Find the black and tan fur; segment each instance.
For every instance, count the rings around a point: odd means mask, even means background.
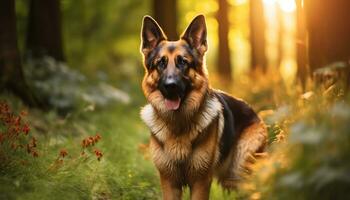
[[[149,16],[144,17],[141,35],[142,39],[141,50],[144,56],[145,75],[142,84],[142,88],[149,104],[142,108],[141,117],[151,131],[150,148],[153,161],[159,172],[163,196],[163,199],[181,199],[183,186],[190,186],[191,199],[209,199],[210,184],[215,176],[224,188],[233,189],[241,177],[246,161],[255,153],[263,150],[267,135],[265,126],[254,111],[244,102],[225,93],[211,88],[208,82],[208,77],[205,64],[205,53],[207,49],[205,17],[199,14],[192,22],[178,41],[168,41],[165,35],[157,23]],[[172,76],[177,76],[177,87],[175,98],[181,100],[180,108],[170,111],[165,105],[165,98],[173,98],[166,89],[162,88],[163,81]]]

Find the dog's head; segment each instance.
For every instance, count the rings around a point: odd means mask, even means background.
[[[160,112],[192,112],[198,109],[207,90],[208,86],[207,72],[204,62],[204,57],[207,50],[206,29],[205,19],[203,15],[196,16],[182,35],[178,41],[169,41],[165,34],[155,20],[148,16],[144,16],[141,34],[141,50],[144,57],[144,64],[146,72],[142,85],[144,93],[148,101]]]

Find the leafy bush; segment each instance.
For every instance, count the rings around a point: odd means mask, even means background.
[[[325,89],[315,89],[300,95],[296,92],[291,95],[280,95],[280,93],[275,94],[276,97],[275,102],[276,107],[264,118],[268,124],[270,137],[269,157],[254,165],[256,172],[253,177],[241,185],[243,190],[240,195],[246,198],[260,199],[350,199],[350,164],[349,160],[350,156],[350,99],[344,96],[344,92],[342,88],[337,85],[333,85]],[[282,89],[274,89],[281,86],[276,85],[270,89],[276,92]]]
[[[124,104],[130,103],[130,98],[128,94],[106,83],[102,82],[95,85],[89,82],[83,74],[70,68],[64,63],[56,61],[53,57],[44,57],[41,59],[36,59],[28,58],[25,64],[24,71],[29,84],[39,99],[44,100],[49,106],[54,108],[61,112],[65,113],[77,107],[82,104],[90,104],[102,106],[105,106],[113,102],[120,102]]]

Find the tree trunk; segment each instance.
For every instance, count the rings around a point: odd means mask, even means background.
[[[302,85],[303,89],[305,89],[306,85],[306,81],[308,76],[307,67],[307,60],[306,39],[306,34],[305,13],[304,8],[302,5],[302,0],[296,0],[297,14],[297,41],[296,45],[297,61],[298,68],[297,69],[297,75],[298,79]]]
[[[278,5],[276,5],[276,15],[278,27],[277,46],[277,53],[276,66],[278,71],[280,67],[283,59],[284,54],[283,43],[284,38],[283,36],[285,32],[284,28],[283,19],[283,13],[281,7]]]
[[[31,93],[25,81],[23,73],[21,64],[19,51],[17,43],[16,17],[15,12],[15,0],[0,0],[0,22],[1,26],[0,33],[0,91],[8,90],[18,96],[27,104],[31,106],[37,105],[37,102],[35,98]]]
[[[179,38],[178,34],[177,33],[177,1],[175,0],[153,0],[153,14],[155,19],[163,29],[169,40],[178,40]]]
[[[250,7],[249,11],[250,19],[250,31],[251,53],[251,62],[252,70],[254,71],[258,69],[263,70],[261,71],[265,72],[267,67],[267,62],[265,52],[265,24],[263,6],[262,0],[250,0]]]
[[[61,25],[60,0],[31,0],[30,5],[29,17],[27,37],[27,53],[32,56],[36,58],[46,55],[50,56],[54,58],[59,61],[65,61],[63,50],[62,34]]]
[[[218,29],[218,38],[219,42],[218,47],[218,56],[217,65],[218,72],[220,76],[221,77],[227,81],[232,81],[232,80],[231,57],[229,45],[229,26],[228,13],[229,5],[227,1],[228,0],[218,0],[219,8],[217,13]]]
[[[309,60],[310,72],[312,73],[317,69],[336,61],[343,61],[348,62],[350,57],[350,11],[349,13],[350,4],[350,0],[323,0],[321,4],[318,0],[309,0],[305,2],[306,8],[307,26],[309,37]]]

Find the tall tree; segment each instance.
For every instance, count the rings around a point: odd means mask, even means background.
[[[22,69],[19,51],[17,43],[16,17],[15,12],[15,0],[2,0],[0,3],[0,22],[1,26],[0,33],[0,91],[8,90],[20,97],[23,101],[29,105],[33,106],[37,104],[35,97],[31,93],[25,81]]]
[[[280,6],[277,3],[275,4],[276,8],[276,18],[278,26],[277,47],[277,58],[276,67],[279,68],[282,62],[284,51],[283,47],[284,33],[285,33],[283,21],[283,12]]]
[[[175,40],[179,39],[179,37],[177,31],[177,0],[153,0],[153,13],[154,17],[166,34],[169,40]]]
[[[307,22],[307,26],[309,37],[309,47],[308,51],[309,57],[309,64],[311,73],[317,69],[336,61],[344,61],[348,62],[350,58],[350,12],[349,13],[350,4],[350,0],[323,0],[321,4],[318,0],[305,0]]]
[[[62,32],[61,20],[60,5],[60,0],[31,0],[30,5],[29,18],[27,36],[26,46],[28,53],[35,57],[40,57],[44,55],[48,55],[60,61],[64,61],[65,59],[63,51]]]
[[[307,59],[306,38],[307,34],[306,30],[305,17],[305,12],[304,7],[302,3],[303,0],[296,0],[297,14],[297,41],[296,45],[297,57],[297,66],[298,64],[297,72],[297,76],[299,80],[302,85],[303,89],[305,89],[306,81],[308,76],[307,67]]]
[[[218,29],[218,36],[219,44],[218,49],[217,68],[219,75],[225,79],[225,80],[230,81],[232,80],[232,71],[230,51],[229,44],[229,24],[228,13],[229,5],[227,1],[228,0],[218,0],[219,8],[217,13]]]
[[[265,24],[264,15],[263,4],[262,0],[250,0],[250,7],[249,11],[250,21],[250,32],[251,54],[251,66],[253,71],[257,69],[260,69],[265,72],[267,67],[267,62],[265,52]]]

